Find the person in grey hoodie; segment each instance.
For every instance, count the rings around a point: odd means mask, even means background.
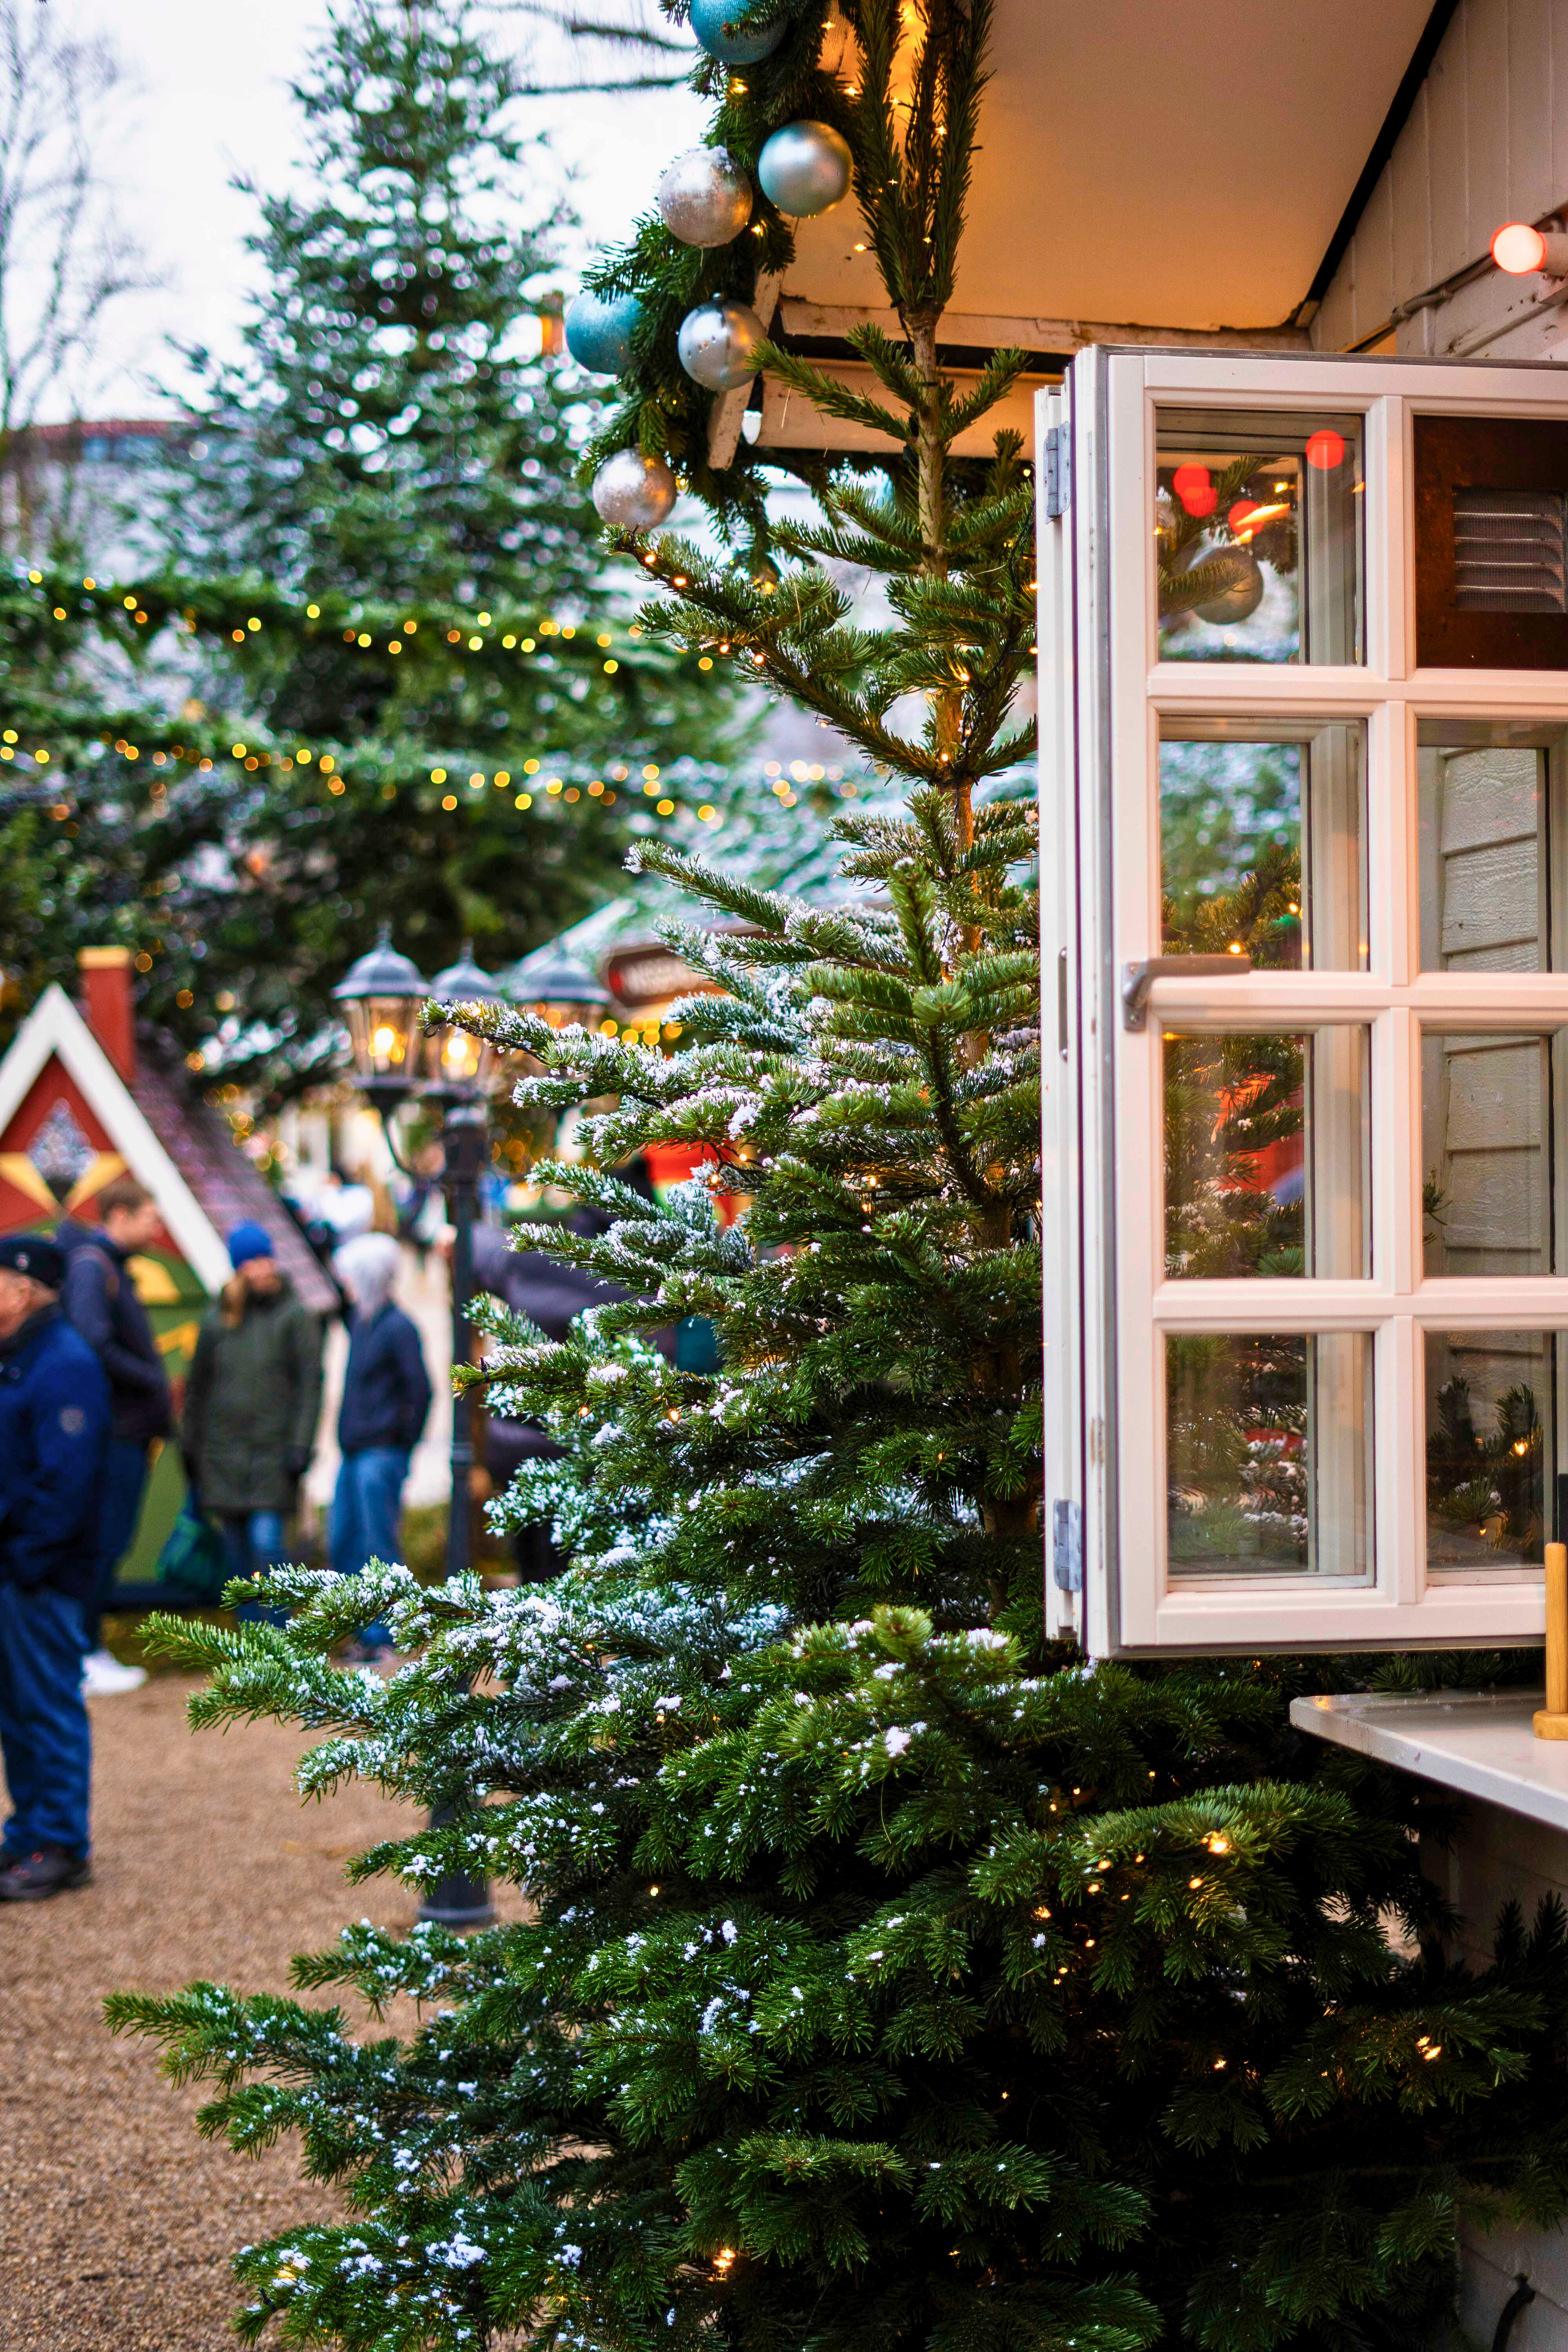
[[[386,1234],[365,1234],[346,1243],[333,1255],[333,1269],[351,1300],[350,1343],[337,1428],[342,1456],[330,1521],[331,1566],[339,1575],[358,1575],[374,1558],[392,1563],[398,1556],[401,1502],[412,1453],[428,1416],[433,1393],[417,1327],[390,1297],[400,1263],[399,1244]],[[391,1632],[378,1618],[364,1627],[354,1655],[368,1662],[392,1649]]]

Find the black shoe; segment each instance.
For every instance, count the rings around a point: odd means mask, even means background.
[[[91,1879],[90,1862],[53,1845],[12,1859],[0,1872],[0,1902],[33,1902],[45,1900],[61,1891],[68,1891],[87,1885]]]

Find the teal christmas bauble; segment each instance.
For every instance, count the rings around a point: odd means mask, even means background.
[[[618,376],[628,373],[633,363],[630,335],[643,315],[642,306],[636,295],[605,296],[586,289],[579,293],[565,310],[564,331],[567,352],[582,366],[594,373]]]
[[[702,48],[718,61],[733,66],[755,63],[769,56],[779,46],[787,28],[788,17],[782,12],[761,25],[741,29],[738,20],[745,13],[746,0],[691,0],[689,17],[691,30]]]
[[[846,140],[829,125],[815,121],[800,121],[784,126],[767,140],[759,157],[757,177],[765,194],[782,213],[792,217],[812,217],[827,212],[843,200],[848,191],[852,173],[852,153]]]

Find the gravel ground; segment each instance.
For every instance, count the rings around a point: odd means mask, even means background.
[[[368,1916],[388,1925],[412,1924],[415,1898],[395,1884],[344,1886],[342,1859],[386,1832],[398,1813],[374,1791],[359,1788],[302,1809],[289,1775],[304,1742],[297,1732],[270,1723],[192,1738],[183,1716],[191,1681],[162,1674],[137,1693],[92,1702],[95,1761],[94,1883],[42,1905],[0,1908],[0,2348],[18,2352],[234,2352],[228,2316],[239,2298],[227,2263],[237,2245],[336,2210],[332,2192],[300,2179],[291,2144],[251,2160],[196,2137],[191,2120],[204,2093],[168,2084],[151,2044],[108,2036],[100,2004],[115,1989],[169,1990],[203,1977],[250,1990],[284,1989],[290,1954],[330,1945],[344,1920]]]

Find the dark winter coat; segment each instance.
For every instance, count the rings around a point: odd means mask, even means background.
[[[114,1439],[143,1446],[169,1435],[172,1426],[171,1386],[145,1309],[136,1293],[126,1254],[119,1249],[105,1232],[66,1221],[58,1227],[55,1237],[68,1252],[68,1268],[61,1303],[67,1318],[95,1352],[109,1379]]]
[[[202,1325],[187,1381],[181,1444],[204,1507],[224,1516],[294,1509],[298,1485],[314,1447],[321,1391],[321,1333],[319,1319],[298,1301],[286,1279],[270,1297],[245,1295],[237,1322],[228,1322],[226,1307],[214,1311]]]
[[[338,1426],[338,1443],[344,1454],[372,1448],[412,1449],[422,1433],[433,1397],[417,1328],[404,1311],[386,1301],[368,1319],[356,1315],[350,1321],[350,1341]]]
[[[27,1588],[49,1587],[80,1600],[92,1589],[102,1469],[110,1427],[110,1387],[98,1357],[54,1304],[35,1314],[0,1349],[0,1580]]]

